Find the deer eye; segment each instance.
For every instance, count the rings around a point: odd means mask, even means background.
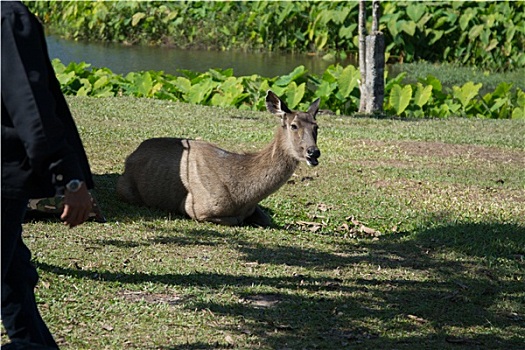
[[[291,124],[290,127],[290,129],[295,131],[296,129],[297,131],[298,127],[296,124]]]

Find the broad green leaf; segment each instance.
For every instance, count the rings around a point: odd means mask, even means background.
[[[436,31],[432,31],[433,37],[430,41],[429,44],[431,45],[438,41],[443,36],[444,32],[443,30],[434,30]]]
[[[225,70],[217,69],[211,69],[207,72],[216,80],[219,81],[223,81],[227,79],[228,78],[233,76],[233,70],[234,69],[230,68]]]
[[[484,25],[474,25],[470,30],[468,35],[470,40],[474,40],[475,39],[480,35],[484,28]]]
[[[135,76],[134,82],[137,88],[139,95],[139,96],[143,96],[145,97],[149,96],[150,92],[152,88],[153,84],[151,76],[149,72],[145,72],[141,74],[137,73]]]
[[[107,86],[103,89],[92,93],[92,96],[97,97],[111,97],[115,96],[115,94],[111,89],[111,87]]]
[[[353,34],[356,28],[357,28],[357,24],[354,23],[347,27],[345,26],[341,26],[339,30],[339,36],[344,39],[349,39],[353,37]]]
[[[391,91],[391,90],[393,86],[401,84],[401,83],[407,74],[406,72],[401,72],[395,77],[387,81],[385,88],[385,92]]]
[[[316,33],[315,44],[316,49],[318,50],[322,50],[325,46],[328,41],[329,36],[328,32],[324,32],[320,33]]]
[[[323,101],[325,101],[329,99],[333,92],[337,87],[337,83],[333,82],[334,83],[331,83],[325,80],[323,80],[316,90],[314,95],[316,98],[319,97],[323,99]]]
[[[390,93],[389,102],[394,109],[397,115],[401,115],[409,105],[412,95],[412,87],[409,85],[407,85],[402,88],[401,85],[394,85]]]
[[[419,79],[420,82],[429,85],[431,85],[433,90],[441,92],[442,90],[442,85],[439,79],[438,79],[432,75],[429,74],[425,79]]]
[[[518,88],[517,87],[516,94],[517,96],[516,101],[517,105],[521,107],[525,107],[525,92]]]
[[[56,74],[57,80],[59,81],[60,85],[65,86],[69,85],[70,82],[76,78],[75,72],[73,71],[66,73],[62,73]]]
[[[107,76],[103,76],[94,82],[93,86],[93,90],[97,90],[106,85],[109,83],[109,79]]]
[[[498,43],[498,40],[494,39],[492,39],[489,44],[485,49],[487,52],[492,50],[497,47]]]
[[[484,28],[484,30],[482,30],[480,34],[479,39],[487,51],[488,51],[489,40],[491,35],[491,31],[487,28]]]
[[[411,36],[414,36],[416,28],[416,23],[412,21],[400,21],[398,24],[400,29],[406,33]]]
[[[140,12],[136,13],[132,16],[132,21],[131,23],[133,27],[137,25],[140,21],[142,19],[147,16],[145,15],[147,14]]]
[[[292,82],[287,88],[286,96],[287,98],[287,104],[290,109],[294,109],[301,101],[304,95],[305,91],[306,84],[304,83],[300,84],[299,86],[294,82]]]
[[[56,58],[52,60],[52,65],[55,72],[55,74],[59,74],[65,71],[66,67],[58,58]]]
[[[348,97],[357,85],[360,73],[353,65],[349,65],[344,68],[341,74],[338,78],[337,81],[340,93],[344,99]]]
[[[511,83],[501,82],[496,88],[493,93],[493,96],[498,97],[502,97],[508,95],[511,90],[513,86],[513,84]]]
[[[151,88],[149,95],[150,97],[153,96],[162,89],[164,83],[158,82]]]
[[[204,80],[198,84],[192,85],[187,95],[188,102],[196,104],[206,104],[206,102],[213,89],[219,84],[210,79]]]
[[[476,84],[472,82],[467,82],[461,87],[453,86],[453,96],[458,99],[461,104],[464,108],[470,103],[473,98],[477,96],[479,91],[482,86],[482,83]]]
[[[395,15],[394,17],[393,15],[387,23],[387,26],[388,30],[392,36],[392,37],[396,38],[399,33],[398,26],[398,19],[399,15]]]
[[[407,6],[406,11],[407,14],[413,22],[418,22],[425,12],[426,8],[426,5],[418,3],[411,3]]]
[[[330,15],[331,19],[334,23],[339,25],[343,23],[347,17],[350,11],[350,8],[346,7],[344,7],[340,10],[335,10],[331,11]]]
[[[265,80],[262,81],[259,87],[259,90],[264,92],[265,94],[266,92],[266,91],[270,90],[270,86],[268,82],[269,81],[265,79]]]
[[[426,28],[426,25],[429,20],[433,18],[432,14],[430,13],[426,13],[417,23],[418,28],[422,31]]]
[[[292,81],[296,81],[297,80],[306,74],[307,72],[306,68],[302,65],[296,67],[290,74],[279,77],[275,83],[275,85],[281,86],[285,86],[289,85]]]
[[[276,95],[281,96],[283,96],[285,93],[287,89],[287,87],[283,87],[275,85],[274,85],[269,89],[272,90]]]
[[[80,79],[80,82],[82,85],[78,90],[76,95],[79,96],[88,96],[92,89],[92,86],[88,79]]]
[[[473,9],[469,8],[464,12],[466,13],[462,14],[459,21],[461,30],[464,31],[466,30],[469,25],[470,20],[474,17]]]
[[[323,74],[322,79],[324,81],[326,81],[330,83],[336,82],[339,75],[340,75],[340,71],[337,70],[341,68],[340,67],[339,65],[330,65],[325,71]]]
[[[513,110],[511,118],[514,119],[525,119],[525,107],[517,107]]]
[[[188,93],[191,87],[191,83],[190,80],[184,77],[177,77],[177,79],[171,83],[180,91],[185,94]]]
[[[234,106],[239,98],[239,97],[243,95],[243,86],[236,77],[230,77],[225,81],[217,87],[217,92],[213,96],[211,100],[211,105],[224,106]]]
[[[461,104],[452,102],[452,101],[449,100],[445,102],[448,106],[448,108],[450,112],[450,114],[455,115],[460,110],[461,106]]]
[[[428,85],[424,87],[421,83],[417,83],[417,87],[415,92],[414,95],[414,103],[418,106],[422,108],[428,101],[430,99],[432,91],[432,86]]]
[[[491,112],[494,112],[499,110],[506,104],[510,103],[510,99],[506,98],[496,98],[493,103],[490,109]]]

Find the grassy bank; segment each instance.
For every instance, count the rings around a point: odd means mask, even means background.
[[[91,222],[71,231],[55,221],[39,221],[25,224],[25,240],[32,250],[41,278],[37,292],[42,314],[64,349],[409,349],[520,349],[525,341],[525,257],[525,121],[517,120],[448,119],[419,121],[319,116],[319,144],[322,154],[318,168],[300,167],[289,182],[262,203],[277,225],[274,229],[230,228],[186,220],[161,211],[124,204],[115,199],[114,188],[125,157],[146,137],[177,136],[207,139],[229,150],[248,151],[260,149],[272,136],[278,121],[268,113],[209,107],[150,99],[68,97],[88,153],[97,182],[96,196],[109,221],[105,225]]]

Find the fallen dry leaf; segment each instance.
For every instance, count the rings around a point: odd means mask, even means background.
[[[323,212],[325,212],[332,209],[332,207],[327,205],[324,203],[320,203],[317,205],[317,209]]]
[[[412,315],[411,314],[407,315],[408,318],[417,322],[421,324],[427,323],[428,321],[422,318],[415,315]]]
[[[281,301],[279,296],[271,294],[258,294],[256,295],[248,296],[244,298],[245,301],[252,305],[256,307],[262,308],[266,308],[274,306],[280,302]]]
[[[378,236],[382,234],[378,231],[374,229],[368,227],[364,225],[360,225],[362,226],[358,229],[362,232],[367,234],[368,235],[377,237]]]
[[[229,344],[232,345],[235,343],[233,338],[229,335],[226,335],[224,340]]]
[[[324,225],[325,226],[327,225],[324,223],[313,222],[305,221],[297,221],[296,224],[304,228],[305,228],[314,233],[321,229]]]
[[[382,235],[381,231],[376,230],[365,225],[358,220],[354,216],[346,217],[346,221],[352,223],[353,227],[346,223],[342,224],[339,228],[340,230],[345,232],[349,232],[351,237],[363,236],[378,237]]]
[[[102,324],[101,327],[103,329],[107,331],[113,331],[114,329],[115,328],[110,325],[106,324]]]

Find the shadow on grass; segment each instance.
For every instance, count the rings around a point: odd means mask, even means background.
[[[93,193],[101,209],[108,221],[116,221],[125,222],[139,218],[150,220],[162,218],[166,217],[166,213],[160,210],[141,206],[133,205],[122,201],[117,198],[116,187],[117,180],[120,174],[112,173],[111,174],[93,175],[96,186]]]
[[[427,349],[465,348],[470,349],[496,349],[523,348],[525,319],[523,281],[525,277],[525,228],[517,225],[481,223],[448,225],[423,229],[410,235],[389,235],[377,241],[366,240],[340,244],[334,253],[291,246],[268,246],[243,240],[241,236],[222,234],[213,230],[186,231],[181,237],[171,237],[164,233],[150,242],[175,245],[204,244],[215,245],[217,235],[240,251],[247,262],[256,262],[266,268],[272,265],[283,265],[309,268],[305,274],[282,273],[277,276],[224,274],[217,272],[196,272],[188,274],[153,274],[137,272],[131,273],[72,269],[40,262],[37,267],[48,272],[83,279],[130,284],[156,283],[221,291],[228,289],[240,296],[238,300],[226,303],[188,299],[185,308],[204,310],[244,321],[231,327],[224,326],[223,330],[238,336],[250,336],[264,347],[274,348],[373,349],[405,349],[423,346]],[[178,347],[167,344],[163,349],[221,348],[215,344],[195,343]],[[134,242],[111,240],[97,243],[133,247]],[[268,294],[250,293],[254,285],[272,291]]]

